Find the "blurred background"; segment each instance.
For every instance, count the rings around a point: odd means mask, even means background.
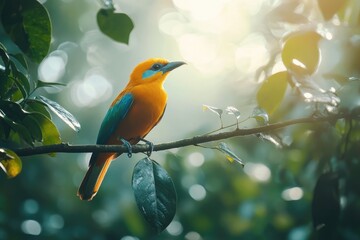
[[[338,18],[324,22],[317,1],[303,0],[156,0],[114,0],[115,9],[132,17],[135,27],[130,36],[129,45],[117,43],[100,32],[96,22],[96,13],[104,4],[100,1],[80,0],[42,1],[52,18],[53,36],[50,52],[33,75],[44,81],[66,83],[67,87],[51,88],[38,93],[58,102],[79,119],[82,129],[78,134],[59,120],[56,124],[62,136],[62,141],[74,144],[94,144],[102,120],[111,102],[128,81],[129,74],[138,63],[149,58],[158,57],[187,62],[184,66],[171,73],[165,84],[169,97],[166,113],[160,123],[146,138],[156,144],[177,140],[209,132],[220,126],[217,116],[209,111],[203,111],[203,104],[223,108],[234,105],[241,113],[241,119],[246,119],[256,106],[256,93],[266,74],[260,70],[270,62],[275,63],[268,75],[286,69],[279,58],[283,37],[295,30],[315,30],[326,37],[319,44],[322,59],[313,77],[323,80],[322,76],[329,72],[341,75],[358,74],[353,63],[358,53],[349,49],[349,38],[358,50],[360,44],[359,29],[351,24],[355,9],[360,10],[359,4],[355,1],[341,22]],[[152,158],[165,167],[175,182],[178,196],[177,213],[173,221],[164,232],[156,236],[143,219],[137,209],[131,187],[132,167],[145,155],[136,153],[130,160],[125,155],[113,162],[98,194],[91,202],[80,201],[76,195],[77,189],[86,171],[90,154],[58,154],[54,157],[41,155],[23,158],[23,172],[16,178],[7,181],[5,174],[0,174],[0,239],[88,239],[97,240],[114,239],[125,240],[148,239],[278,239],[301,240],[314,238],[311,216],[312,193],[319,175],[328,161],[336,156],[336,146],[341,138],[334,129],[325,124],[290,127],[281,132],[284,142],[291,144],[290,148],[281,148],[253,136],[225,140],[231,149],[246,162],[245,168],[228,162],[223,154],[214,150],[192,147],[152,153]],[[348,216],[342,222],[343,239],[360,239],[355,219],[359,219],[359,202],[343,198],[342,205],[348,203]],[[285,104],[272,120],[309,116],[314,109],[288,92],[292,104]],[[233,116],[224,115],[224,123],[228,125],[237,122]],[[251,120],[241,123],[241,127],[254,127],[257,121]],[[323,88],[338,87],[335,82],[325,82]],[[214,146],[219,143],[211,143],[207,146]]]

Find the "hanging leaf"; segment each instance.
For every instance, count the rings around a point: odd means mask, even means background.
[[[241,159],[228,147],[226,143],[222,142],[218,145],[217,149],[223,153],[224,153],[228,161],[232,162],[231,163],[235,161],[241,165],[243,168],[245,164],[242,159]]]
[[[241,115],[239,110],[237,108],[230,106],[229,106],[224,110],[228,113],[227,114],[233,115],[237,118],[235,119],[239,119]]]
[[[37,96],[36,98],[44,103],[61,119],[69,126],[73,129],[73,130],[78,132],[80,130],[81,126],[80,124],[74,116],[64,108],[56,102],[53,101],[43,96]]]
[[[269,134],[259,133],[255,135],[257,136],[257,137],[263,140],[265,140],[273,144],[278,148],[282,148],[284,145],[281,138],[278,136],[274,134]]]
[[[289,74],[285,71],[283,72],[279,72],[272,75],[265,80],[258,91],[256,96],[259,107],[265,110],[269,115],[273,114],[278,107],[281,103],[285,95],[286,89],[287,89]]]
[[[9,149],[6,149],[0,148],[0,167],[2,168],[9,178],[13,178],[19,174],[21,172],[22,168],[22,164],[21,160],[16,153]]]
[[[32,60],[38,63],[47,55],[50,46],[51,36],[51,25],[49,16],[47,10],[36,0],[12,0],[10,1],[5,1],[2,9],[1,20],[5,31],[19,48]]]
[[[223,110],[218,108],[207,105],[203,105],[203,110],[206,111],[204,110],[209,110],[216,114],[221,118],[222,114],[223,114]]]
[[[111,8],[107,9],[100,9],[97,14],[97,22],[100,29],[103,33],[112,39],[118,42],[128,44],[129,42],[129,38],[130,34],[134,27],[134,25],[132,21],[129,16],[123,13],[114,13],[115,9],[114,8]]]
[[[263,109],[259,107],[255,107],[253,110],[251,117],[251,118],[255,118],[255,119],[259,125],[267,125],[269,121],[269,117],[265,110],[263,110]]]
[[[315,187],[313,195],[312,206],[312,216],[314,228],[316,229],[320,239],[331,239],[333,235],[337,225],[340,213],[340,206],[339,183],[339,178],[337,173],[328,172],[321,175],[318,180]]]
[[[320,51],[318,45],[318,43],[321,37],[318,33],[311,31],[307,32],[297,32],[289,36],[285,41],[282,51],[282,60],[287,69],[301,74],[306,74],[310,75],[315,72],[318,66],[320,59]]]
[[[220,120],[221,126],[222,129],[223,125],[222,118],[223,110],[218,108],[207,105],[203,105],[203,111],[208,110],[209,110],[217,115],[218,115],[218,116]]]
[[[159,233],[165,229],[170,223],[175,215],[176,207],[176,191],[172,180],[166,171],[156,162],[148,158],[144,158],[135,165],[132,178],[132,187],[134,191],[135,199],[138,207],[141,213],[154,229]]]

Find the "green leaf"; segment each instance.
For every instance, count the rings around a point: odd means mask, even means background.
[[[263,83],[257,93],[257,98],[258,106],[263,109],[270,115],[274,113],[274,112],[278,107],[282,101],[284,97],[287,87],[289,75],[286,71],[282,72],[279,72],[268,77]]]
[[[43,115],[39,113],[33,113],[31,115],[38,124],[40,127],[42,135],[42,141],[43,145],[59,144],[61,141],[60,134],[57,128],[52,121]]]
[[[165,229],[171,223],[176,211],[176,191],[172,180],[166,171],[156,162],[148,158],[144,158],[135,165],[132,178],[132,185],[137,205],[141,213],[154,229],[159,233]]]
[[[66,86],[66,84],[65,83],[51,82],[46,82],[39,80],[38,79],[36,83],[36,87],[34,88],[38,89],[36,88],[47,87],[51,87],[62,86]]]
[[[287,69],[294,72],[302,74],[307,74],[311,75],[317,69],[320,59],[320,51],[318,47],[318,43],[321,38],[319,34],[315,32],[310,31],[308,32],[297,32],[287,37],[283,46],[282,53],[282,60]]]
[[[10,1],[5,1],[1,16],[1,20],[5,31],[19,48],[32,60],[39,63],[47,54],[50,46],[51,36],[51,25],[49,16],[47,11],[37,0],[12,0]]]
[[[31,114],[27,114],[27,116],[23,119],[22,123],[29,131],[34,141],[42,142],[43,138],[42,137],[42,132],[41,128],[36,119],[36,115],[29,113]]]
[[[75,131],[79,131],[81,127],[80,123],[78,121],[73,115],[60,105],[58,103],[51,100],[45,97],[41,96],[37,96],[36,98],[46,104],[49,108],[51,110],[62,120]]]
[[[17,53],[19,54],[10,54],[10,56],[14,58],[14,60],[15,58],[17,62],[21,64],[22,67],[26,70],[28,70],[28,65],[26,60],[23,54]]]
[[[226,143],[222,142],[218,145],[217,149],[223,153],[225,154],[227,160],[232,163],[235,161],[241,165],[243,167],[245,166],[244,161],[237,156],[227,145]]]
[[[132,21],[129,16],[123,13],[115,13],[114,10],[116,10],[112,8],[110,9],[100,9],[97,14],[97,22],[100,29],[103,33],[115,41],[123,43],[128,44],[129,40],[129,36],[134,27],[134,25]]]
[[[21,160],[16,153],[9,149],[6,149],[0,148],[0,167],[2,168],[9,178],[12,178],[16,176],[21,172],[22,168],[22,164]]]
[[[46,107],[47,105],[41,101],[34,99],[27,99],[26,101],[25,110],[32,113],[40,113],[47,117],[47,118],[51,120],[51,115],[49,111],[48,111]]]
[[[33,145],[33,141],[34,139],[31,134],[28,128],[24,126],[22,122],[26,115],[19,104],[9,101],[0,101],[0,118],[3,119],[6,124],[16,133],[26,142],[31,145]]]
[[[14,79],[13,79],[16,85],[20,91],[23,99],[27,98],[27,97],[29,94],[30,88],[30,84],[28,79],[24,74],[19,71],[18,70],[15,64],[11,60],[10,64],[12,71],[12,72]]]

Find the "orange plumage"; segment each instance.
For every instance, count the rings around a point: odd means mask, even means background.
[[[121,138],[132,144],[136,144],[141,139],[145,137],[150,131],[161,119],[166,108],[167,94],[162,85],[170,71],[184,64],[183,62],[168,62],[166,59],[154,58],[141,63],[135,68],[130,76],[130,80],[124,89],[115,99],[111,105],[102,123],[97,140],[97,144],[122,144]],[[96,194],[101,184],[109,166],[112,160],[118,156],[117,153],[93,153],[89,163],[89,168],[84,178],[78,191],[78,196],[83,200],[91,200]]]

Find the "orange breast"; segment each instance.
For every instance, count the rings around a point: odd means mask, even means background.
[[[139,140],[139,138],[144,138],[149,132],[158,122],[162,116],[165,108],[167,99],[167,95],[162,86],[154,83],[152,84],[145,84],[133,87],[129,92],[133,93],[134,98],[134,102],[126,116],[124,120],[121,121],[114,134],[110,138],[107,144],[121,144],[120,138],[122,138],[128,141],[132,144],[136,144]]]

